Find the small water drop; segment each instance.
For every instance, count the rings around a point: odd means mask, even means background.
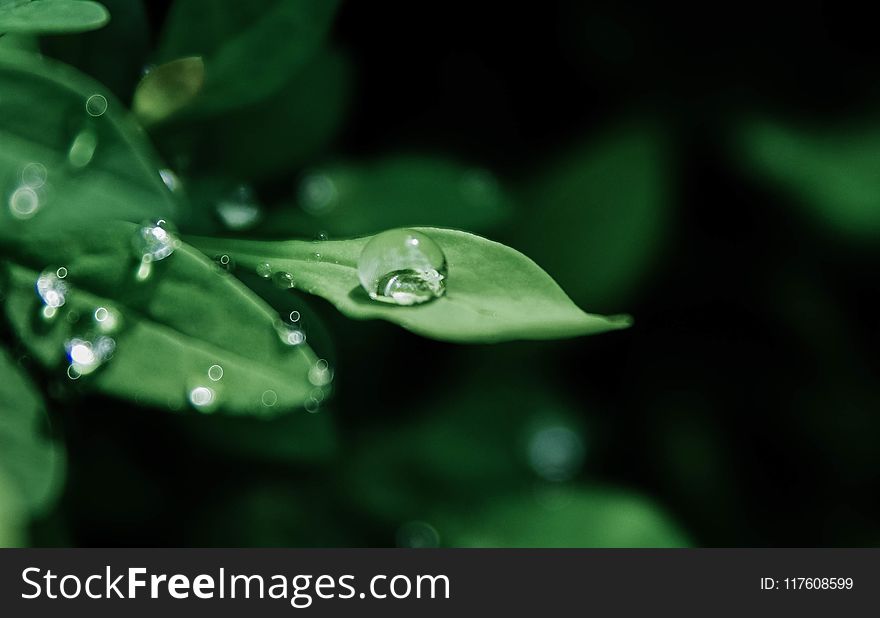
[[[47,168],[43,164],[36,162],[32,162],[23,167],[20,175],[22,184],[33,189],[39,189],[45,184],[48,176]]]
[[[68,291],[68,285],[58,273],[62,269],[44,271],[38,278],[36,285],[37,292],[46,308],[57,309],[65,304]],[[53,317],[55,312],[51,312]]]
[[[219,201],[216,206],[216,212],[221,221],[228,229],[236,231],[249,229],[258,223],[262,216],[262,211],[251,188],[245,185],[241,185],[234,190],[230,196]]]
[[[256,268],[256,273],[261,277],[267,279],[271,277],[272,273],[272,269],[270,264],[265,262],[259,264]]]
[[[275,406],[278,400],[278,394],[273,390],[266,390],[261,397],[261,402],[264,406],[269,407]]]
[[[567,426],[561,425],[552,425],[540,429],[531,436],[528,446],[528,457],[530,465],[539,476],[549,481],[560,482],[569,480],[575,476],[582,466],[584,458],[584,446],[580,436]]]
[[[68,377],[74,380],[94,372],[110,359],[115,351],[116,343],[112,338],[105,336],[99,336],[93,341],[88,339],[75,337],[65,341],[65,350],[70,362],[67,372]]]
[[[271,275],[273,282],[278,288],[285,289],[290,289],[296,286],[295,285],[294,279],[291,273],[284,271],[277,271]]]
[[[63,279],[67,277],[68,273],[68,269],[67,268],[62,266],[63,267],[59,267],[56,271],[56,275],[59,279]]]
[[[197,385],[190,389],[188,395],[188,400],[193,407],[199,411],[207,413],[215,409],[217,401],[217,395],[214,389],[203,385]]]
[[[75,136],[68,152],[68,160],[72,167],[79,169],[86,167],[92,160],[97,149],[98,139],[97,135],[94,131],[86,129],[80,132]]]
[[[166,223],[163,219],[154,224],[146,225],[138,229],[133,240],[133,248],[136,256],[143,261],[145,260],[149,263],[162,260],[170,256],[176,248],[177,242],[175,236],[165,227]]]
[[[108,103],[107,98],[100,94],[93,94],[86,100],[86,110],[89,115],[93,117],[100,117],[107,111]]]
[[[230,272],[234,271],[235,267],[234,262],[229,255],[225,254],[215,255],[213,259],[215,263],[223,270]]]
[[[317,413],[320,409],[320,402],[316,399],[311,397],[305,402],[304,407],[307,412],[312,414]]]
[[[16,188],[11,194],[8,200],[9,209],[13,217],[20,220],[28,220],[35,216],[40,208],[41,204],[40,196],[33,187],[27,185],[23,185]]]
[[[169,168],[163,168],[158,171],[161,180],[172,193],[177,193],[181,187],[181,181],[175,172]]]
[[[430,301],[443,295],[446,288],[447,268],[445,255],[439,245],[426,235],[413,230],[397,229],[387,231],[374,236],[363,249],[358,261],[358,274],[361,285],[373,300],[401,305],[414,305]]]
[[[326,214],[336,206],[339,194],[336,184],[329,175],[322,173],[313,173],[304,178],[299,188],[299,204],[307,212],[314,215]]]
[[[308,373],[308,379],[313,386],[320,387],[326,386],[332,381],[333,377],[332,372],[327,361],[323,359],[319,359],[310,369]]]
[[[208,370],[208,376],[212,381],[217,382],[223,378],[224,372],[223,368],[219,365],[212,365]]]
[[[299,321],[301,317],[301,315],[299,311],[293,310],[295,311],[290,312],[289,317],[290,322],[294,323]]]
[[[281,342],[289,346],[296,346],[302,344],[306,341],[306,334],[298,325],[286,323],[279,319],[274,326]]]
[[[328,232],[322,231],[318,233],[316,240],[320,242],[327,241],[329,238]]]

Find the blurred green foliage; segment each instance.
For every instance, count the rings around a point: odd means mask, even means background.
[[[851,129],[815,130],[820,124],[742,119],[780,117],[742,106],[740,62],[776,85],[770,53],[705,56],[673,17],[606,4],[558,3],[564,10],[497,11],[487,6],[408,3],[396,7],[311,0],[104,2],[112,18],[102,29],[93,2],[0,0],[0,537],[0,545],[178,545],[621,546],[866,544],[878,541],[876,410],[872,280],[863,274],[876,261],[875,134],[854,120]],[[359,286],[355,266],[365,236],[401,226],[420,226],[444,247],[449,266],[447,295],[421,307],[397,307],[371,302]],[[121,318],[113,355],[91,374],[67,378],[76,339],[101,335],[95,316],[100,307]],[[167,218],[184,234],[172,257],[145,266],[131,244],[147,221]],[[65,304],[46,320],[37,280],[64,267]],[[510,341],[570,337],[628,325],[579,308],[635,314],[635,328],[608,336],[567,341]],[[859,242],[831,255],[825,231]],[[560,49],[558,31],[575,33]]]

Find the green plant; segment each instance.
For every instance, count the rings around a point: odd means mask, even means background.
[[[259,418],[289,415],[297,422],[291,439],[306,451],[330,432],[327,414],[308,415],[330,397],[335,369],[317,353],[299,312],[281,310],[266,278],[282,289],[322,297],[350,319],[382,319],[428,338],[459,344],[576,337],[624,328],[631,322],[627,316],[605,317],[583,312],[542,268],[514,249],[467,232],[435,227],[413,227],[415,236],[437,244],[442,253],[431,273],[436,287],[425,288],[424,269],[404,263],[385,269],[382,290],[364,289],[358,274],[365,245],[383,231],[419,223],[479,229],[508,217],[514,201],[489,173],[437,157],[388,157],[365,163],[347,160],[307,174],[296,199],[301,206],[261,210],[246,185],[300,171],[322,152],[344,117],[349,70],[346,58],[326,42],[336,3],[317,0],[226,3],[192,0],[175,1],[151,68],[131,96],[132,112],[119,99],[128,95],[116,81],[104,85],[61,62],[37,54],[36,35],[86,31],[106,24],[109,13],[98,3],[75,0],[0,0],[0,185],[4,190],[0,221],[0,288],[10,351],[0,351],[0,487],[9,530],[0,532],[14,541],[18,524],[51,503],[58,490],[63,447],[43,439],[38,422],[47,404],[25,374],[150,408]],[[632,203],[642,203],[654,178],[650,173],[633,191]],[[137,3],[106,3],[125,12]],[[579,494],[576,503],[594,504]],[[632,224],[644,223],[636,210]]]

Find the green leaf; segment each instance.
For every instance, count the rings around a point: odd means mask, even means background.
[[[486,229],[505,219],[512,210],[511,200],[490,172],[441,158],[397,155],[366,163],[341,162],[313,170],[306,175],[300,184],[297,208],[287,208],[270,217],[260,229],[263,233],[277,236],[314,235],[324,231],[332,236],[350,236],[375,233],[390,228],[428,224],[472,230]]]
[[[754,121],[745,124],[737,137],[738,152],[748,168],[761,179],[791,195],[818,224],[832,231],[856,238],[871,238],[880,233],[880,176],[877,171],[880,164],[880,131],[861,126],[850,129],[827,130],[794,128],[768,121]]]
[[[662,248],[668,226],[669,189],[668,148],[662,135],[652,126],[638,125],[620,129],[598,140],[588,140],[554,163],[545,171],[528,182],[525,193],[533,214],[516,237],[518,246],[556,275],[560,283],[577,302],[600,307],[614,307],[626,301],[641,285]],[[539,232],[535,230],[534,220],[540,221]]]
[[[207,69],[207,82],[194,113],[205,114],[217,113],[259,101],[276,92],[313,57],[327,35],[338,4],[337,0],[258,0],[218,3],[214,0],[176,0],[171,9],[160,45],[159,56],[163,62],[186,56],[203,56]]]
[[[503,497],[484,509],[460,511],[453,514],[439,514],[429,520],[437,527],[444,546],[461,547],[587,548],[592,547],[684,547],[689,545],[686,535],[657,507],[644,499],[620,490],[604,488],[545,487],[525,495]]]
[[[122,105],[100,85],[64,66],[27,55],[9,53],[0,58],[0,165],[0,238],[106,219],[137,221],[161,218],[174,219],[179,213],[176,201],[159,176],[159,164],[141,129],[130,120]]]
[[[17,510],[24,519],[43,513],[52,505],[62,485],[64,473],[63,454],[53,441],[44,436],[41,431],[46,420],[46,414],[41,396],[24,373],[5,350],[0,349],[0,497],[9,493],[9,513],[0,506],[0,529],[3,521],[14,517]],[[18,505],[15,509],[10,507],[13,501]],[[6,502],[0,498],[0,505]]]
[[[448,282],[445,296],[421,305],[405,307],[372,301],[358,283],[357,259],[370,237],[349,240],[316,242],[300,241],[271,242],[193,238],[194,245],[209,253],[228,253],[242,266],[254,268],[267,261],[274,269],[291,273],[299,289],[326,298],[347,316],[356,319],[383,319],[396,323],[413,332],[431,338],[462,343],[493,342],[521,339],[552,339],[599,333],[626,327],[631,323],[627,316],[606,317],[584,313],[566,295],[547,273],[525,256],[511,248],[465,232],[435,228],[416,228],[437,242],[445,253],[448,265]]]
[[[78,381],[84,388],[148,405],[178,410],[190,404],[195,389],[201,388],[212,404],[199,407],[201,411],[270,415],[296,408],[308,400],[315,388],[308,377],[317,359],[308,345],[285,346],[276,328],[277,314],[225,271],[188,246],[179,246],[170,257],[154,263],[149,277],[138,276],[140,267],[131,247],[139,227],[125,223],[113,223],[94,228],[65,231],[8,243],[3,252],[10,259],[5,312],[22,342],[39,361],[62,377],[68,362],[65,344],[75,338],[94,342],[102,333],[116,342],[114,357]],[[42,271],[66,267],[67,301],[52,320],[44,320],[35,284]],[[326,422],[323,416],[302,413],[305,432],[311,425]],[[106,308],[115,319],[99,324],[96,310]]]
[[[83,0],[11,0],[0,4],[0,33],[15,33],[38,34],[83,32],[100,28],[109,21],[110,15],[100,3]]]
[[[152,69],[144,78],[136,89],[133,100],[133,110],[143,123],[147,125],[162,121],[184,108],[193,101],[204,85],[205,75],[204,61],[199,57],[190,57],[175,60]]]

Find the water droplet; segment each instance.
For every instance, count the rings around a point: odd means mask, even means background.
[[[583,463],[584,455],[584,446],[580,436],[567,426],[561,425],[552,425],[540,429],[531,436],[528,446],[528,459],[531,466],[537,474],[548,481],[557,482],[568,481],[576,475]]]
[[[27,220],[32,218],[40,208],[41,202],[39,195],[32,186],[23,185],[16,188],[11,194],[8,200],[8,206],[13,217],[20,220]]]
[[[264,406],[269,407],[276,405],[278,398],[277,393],[273,390],[266,390],[261,397],[261,402]]]
[[[387,231],[374,236],[365,246],[358,260],[358,274],[362,286],[373,300],[402,305],[413,305],[427,302],[443,295],[446,287],[447,269],[445,256],[439,245],[426,235],[413,230],[397,229]]]
[[[305,402],[304,407],[307,412],[312,414],[317,413],[320,409],[320,402],[316,399],[311,397]]]
[[[238,231],[250,228],[257,224],[261,218],[262,214],[260,206],[256,200],[253,192],[247,185],[241,185],[235,189],[230,196],[218,202],[216,206],[216,212],[221,221],[228,229]]]
[[[36,283],[36,290],[46,308],[57,309],[65,304],[68,291],[68,284],[58,274],[61,269],[54,270],[56,271],[49,270],[42,272]],[[64,273],[66,276],[66,268]]]
[[[235,265],[233,261],[228,254],[221,254],[217,255],[213,258],[215,263],[222,269],[226,271],[231,272],[235,269]]]
[[[202,412],[210,412],[215,409],[217,402],[217,396],[215,390],[207,386],[201,385],[197,385],[190,389],[188,395],[188,399],[191,405],[196,409]]]
[[[276,271],[272,276],[273,283],[279,288],[284,289],[290,289],[296,286],[295,285],[293,275],[285,271]]]
[[[37,190],[45,184],[48,176],[48,172],[46,167],[40,163],[36,162],[32,162],[23,167],[20,175],[22,184]]]
[[[100,94],[93,94],[86,100],[86,110],[89,115],[93,117],[100,117],[107,111],[108,103],[107,98]]]
[[[180,179],[174,171],[168,168],[159,169],[159,174],[160,178],[167,188],[173,193],[177,193],[181,187]]]
[[[222,367],[218,365],[212,365],[208,371],[208,376],[212,381],[216,382],[222,379],[224,374],[224,371]]]
[[[411,521],[401,525],[396,534],[396,538],[397,546],[403,548],[435,548],[440,546],[440,537],[438,531],[427,522],[419,521]]]
[[[329,237],[327,232],[322,231],[318,233],[316,240],[320,242],[326,241],[330,238]]]
[[[174,251],[177,245],[177,241],[173,234],[164,227],[165,221],[161,220],[154,225],[146,225],[138,229],[133,240],[133,246],[136,256],[142,260],[146,258],[149,262],[160,261],[170,256]]]
[[[89,130],[82,130],[75,136],[68,152],[68,160],[72,167],[80,169],[86,167],[92,160],[98,144],[98,138],[96,132]]]
[[[289,324],[279,320],[275,324],[276,331],[281,342],[285,344],[285,345],[294,346],[300,345],[306,341],[306,333],[298,326],[293,324]]]
[[[336,206],[338,198],[338,189],[332,178],[328,175],[323,173],[310,174],[304,178],[299,188],[299,202],[304,211],[314,215],[326,214]]]
[[[259,264],[256,268],[256,272],[260,277],[265,278],[270,278],[272,273],[272,269],[270,264],[265,262]]]
[[[301,317],[300,312],[295,310],[289,314],[289,320],[294,323],[299,321]]]
[[[63,279],[67,277],[68,273],[68,269],[65,267],[59,267],[56,271],[56,275],[59,279]]]
[[[327,361],[323,359],[319,359],[310,369],[308,373],[308,379],[313,386],[320,387],[325,386],[331,382],[333,378],[332,372]]]
[[[112,338],[105,336],[100,336],[93,341],[82,338],[71,338],[65,342],[65,350],[70,362],[67,372],[68,377],[74,380],[94,372],[113,356],[117,343]]]
[[[106,307],[98,307],[93,314],[95,326],[99,331],[105,334],[110,334],[117,331],[121,322],[121,316],[116,310]]]
[[[319,252],[314,252],[311,259],[315,262],[321,262],[322,260],[322,254]]]

